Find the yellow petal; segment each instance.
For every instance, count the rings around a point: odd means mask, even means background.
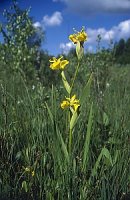
[[[53,58],[48,61],[50,62],[56,62],[57,60],[54,56]]]
[[[77,110],[80,105],[81,104],[73,104],[74,110],[77,111]]]
[[[63,57],[64,56],[59,56],[61,57],[57,60],[61,60]]]
[[[78,33],[77,38],[79,42],[85,42],[87,39],[87,35],[85,31],[82,31]]]
[[[64,69],[67,64],[69,64],[69,61],[65,60],[63,60],[62,62],[61,60],[60,67],[62,69]]]
[[[70,105],[69,102],[64,100],[61,104],[61,108],[64,109],[68,107]]]
[[[84,43],[87,39],[87,34],[84,30],[84,27],[81,31],[74,34],[71,34],[69,37],[70,40],[75,44],[77,44],[77,42],[83,42]]]
[[[76,95],[73,95],[70,100],[70,106],[75,108],[73,109],[76,111],[80,105],[79,101],[80,100],[76,99]]]
[[[66,96],[66,101],[67,99],[70,103],[70,98],[67,98]]]
[[[57,62],[52,63],[50,66],[51,69],[56,70],[60,69],[60,61],[55,61]]]
[[[74,44],[77,43],[76,35],[74,34],[72,35],[70,35],[69,38]]]
[[[50,68],[54,70],[64,69],[65,67],[69,62],[70,61],[64,60],[60,60],[64,57],[62,55],[61,57],[57,59],[54,57],[48,61],[52,64],[50,64]]]
[[[70,102],[71,102],[74,103],[72,102],[76,99],[76,95],[73,95],[70,100]]]

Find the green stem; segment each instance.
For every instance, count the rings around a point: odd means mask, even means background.
[[[71,151],[72,141],[72,130],[70,128],[71,114],[71,110],[69,108],[69,148],[68,146],[69,150],[69,157],[71,155]],[[71,98],[70,94],[69,93],[69,98]],[[70,89],[70,91],[71,91],[71,90]]]
[[[21,179],[26,172],[24,171],[19,178],[17,182],[15,187],[17,188],[18,186],[18,184]]]
[[[71,158],[72,144],[72,133],[73,129],[70,127],[71,117],[71,111],[69,111],[69,154]],[[74,74],[74,75],[70,89],[69,99],[70,97],[71,99],[71,95],[72,91],[76,78],[78,74],[80,64],[79,60]]]
[[[79,70],[80,63],[79,60],[75,71],[75,73],[72,81],[71,88],[71,93],[73,88],[77,75]]]
[[[69,129],[69,154],[71,158],[71,151],[72,147],[71,149],[72,145],[72,129]]]
[[[71,89],[69,84],[65,76],[64,71],[63,70],[61,73],[63,83],[66,90],[69,95],[70,95]]]

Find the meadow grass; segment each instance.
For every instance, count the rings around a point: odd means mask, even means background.
[[[129,74],[130,68],[120,67],[122,68],[111,67],[109,81],[103,93],[102,100],[104,112],[100,113],[100,108],[94,93],[91,91],[95,90],[92,81],[91,87],[86,90],[89,94],[81,108],[79,118],[73,130],[73,135],[71,159],[69,158],[68,141],[68,117],[66,111],[61,110],[60,103],[64,96],[61,97],[62,89],[60,93],[54,85],[50,88],[44,88],[40,83],[36,83],[35,89],[27,85],[21,75],[18,76],[19,84],[15,84],[12,78],[5,81],[1,77],[0,104],[1,108],[0,125],[0,152],[1,156],[0,165],[0,187],[1,199],[32,199],[63,200],[68,199],[99,200],[113,200],[120,199],[123,193],[129,193],[130,175],[129,177],[130,167],[129,169],[130,161],[130,128],[129,124],[130,112],[130,83]],[[24,168],[29,168],[28,172]],[[34,176],[31,175],[34,170]]]

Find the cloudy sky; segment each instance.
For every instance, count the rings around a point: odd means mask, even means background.
[[[67,53],[73,46],[71,42],[68,39],[69,34],[73,34],[73,27],[78,31],[84,26],[88,35],[88,40],[85,45],[86,51],[94,51],[96,44],[97,35],[100,34],[102,38],[102,45],[105,46],[110,43],[110,40],[117,41],[121,38],[127,39],[130,35],[130,0],[36,0],[18,0],[19,4],[21,8],[27,8],[31,6],[30,16],[33,16],[34,20],[34,27],[41,27],[46,31],[45,41],[43,44],[43,48],[47,50],[51,54],[55,55],[63,53]],[[0,14],[1,15],[3,9],[8,7],[10,3],[10,0],[0,0]],[[0,16],[0,21],[3,18]]]

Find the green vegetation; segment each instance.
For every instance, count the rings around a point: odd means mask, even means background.
[[[126,41],[122,38],[116,45],[115,43],[115,57],[116,63],[125,64],[130,64],[130,39],[129,37]]]
[[[46,53],[40,50],[41,38],[37,37],[37,31],[33,26],[32,21],[28,16],[28,10],[22,12],[14,2],[11,11],[6,12],[7,19],[7,23],[5,27],[1,24],[1,33],[3,34],[4,42],[0,44],[0,115],[0,199],[4,200],[8,199],[13,200],[84,200],[118,200],[123,199],[124,193],[130,193],[130,115],[130,65],[117,67],[113,53],[113,49],[101,50],[94,54],[85,54],[80,63],[80,67],[74,84],[73,91],[80,99],[81,107],[77,110],[78,120],[73,127],[71,145],[71,150],[70,152],[69,139],[68,110],[62,110],[60,105],[67,94],[62,83],[60,71],[52,71],[49,66],[49,60],[53,58]],[[72,81],[78,61],[75,53],[72,50],[65,59],[69,60],[69,64],[65,70],[66,77],[69,83]],[[40,54],[40,69],[38,57]],[[44,38],[44,32],[40,35]]]

